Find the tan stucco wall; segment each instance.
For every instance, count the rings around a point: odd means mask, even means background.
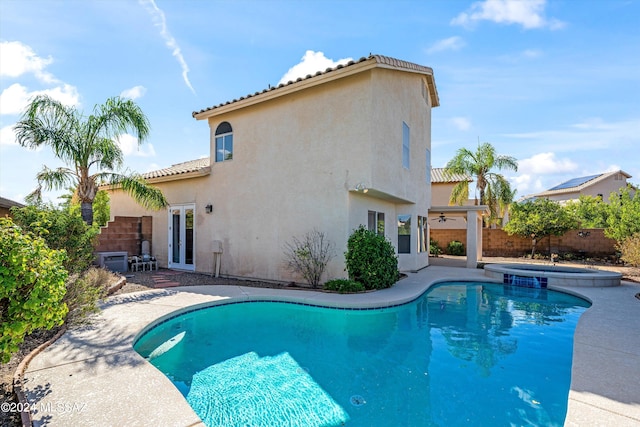
[[[374,69],[244,108],[230,111],[223,109],[208,120],[211,131],[210,150],[214,153],[214,130],[223,121],[229,122],[233,129],[234,147],[233,160],[212,164],[210,176],[157,184],[164,192],[170,204],[196,203],[196,271],[212,272],[211,240],[223,241],[222,274],[285,281],[303,279],[288,272],[283,265],[283,250],[286,243],[314,229],[324,232],[336,247],[336,256],[329,266],[324,279],[346,277],[343,254],[350,231],[360,224],[367,224],[367,210],[385,211],[388,239],[397,244],[397,214],[404,213],[426,216],[430,196],[426,180],[425,150],[430,146],[430,109],[421,94],[422,77],[417,74]],[[153,246],[162,266],[167,266],[168,214],[165,210],[153,214]],[[123,195],[113,194],[111,213],[117,215],[150,215]],[[411,128],[411,166],[409,171],[402,169],[402,124],[404,120]],[[400,256],[400,269],[411,270],[427,266],[428,258],[426,253]],[[382,199],[374,190],[364,194],[353,192],[358,183],[383,192],[397,202],[400,198],[408,202],[401,204]],[[205,214],[205,204],[213,204],[213,213]],[[412,248],[417,248],[417,234],[412,232]]]

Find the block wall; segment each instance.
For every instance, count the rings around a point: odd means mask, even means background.
[[[598,257],[612,256],[616,252],[614,240],[606,237],[602,229],[586,229],[582,230],[572,230],[561,236],[553,236],[541,239],[537,244],[536,252],[548,255],[550,252],[560,254],[571,253],[577,256]],[[510,236],[501,229],[483,229],[483,256],[492,257],[520,257],[531,252],[531,240],[514,235]],[[447,245],[454,240],[462,242],[466,246],[466,230],[456,230],[430,229],[431,239],[437,241],[440,248],[446,250]],[[579,231],[589,233],[585,238],[578,235]]]
[[[98,239],[97,252],[126,251],[129,256],[141,254],[141,244],[143,240],[148,240],[151,245],[152,239],[152,216],[134,217],[116,216],[113,221],[109,222],[106,227],[102,227]]]

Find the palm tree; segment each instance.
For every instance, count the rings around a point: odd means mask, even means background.
[[[15,127],[17,142],[22,146],[33,149],[45,145],[50,146],[56,156],[69,166],[51,169],[46,166],[37,174],[38,188],[27,197],[33,201],[41,200],[41,194],[43,187],[47,190],[73,187],[81,204],[82,217],[87,224],[93,224],[93,202],[98,191],[99,185],[106,184],[122,189],[133,197],[139,204],[150,209],[161,209],[167,205],[167,201],[160,190],[147,184],[138,174],[120,174],[124,156],[115,139],[131,129],[141,144],[149,134],[149,122],[139,106],[132,101],[117,97],[109,98],[104,104],[95,106],[93,113],[87,117],[73,107],[68,107],[45,95],[33,98]]]
[[[493,168],[513,170],[517,172],[518,167],[517,160],[512,156],[497,155],[494,147],[490,143],[486,142],[479,145],[475,153],[465,148],[459,149],[453,159],[449,161],[445,167],[445,173],[450,175],[457,174],[463,174],[473,177],[476,182],[476,188],[480,195],[479,204],[489,206],[490,212],[489,223],[497,221],[505,205],[512,203],[515,192],[511,190],[510,184],[505,177],[498,173],[492,172]],[[461,205],[469,198],[469,189],[467,181],[461,181],[453,188],[449,203]],[[478,201],[476,196],[476,205]]]

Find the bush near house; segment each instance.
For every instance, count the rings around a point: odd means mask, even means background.
[[[442,254],[442,251],[438,245],[438,243],[436,240],[432,239],[430,239],[430,248],[429,252],[431,256],[435,256],[436,257]]]
[[[67,253],[62,266],[70,273],[65,284],[66,291],[63,302],[68,306],[68,312],[65,321],[69,325],[85,323],[89,315],[98,311],[98,301],[106,296],[106,291],[109,285],[115,281],[116,277],[108,271],[90,267],[94,258],[94,250],[99,230],[98,225],[90,226],[83,221],[80,210],[70,205],[60,208],[41,205],[30,205],[19,209],[12,209],[15,223],[20,226],[23,231],[43,239],[50,249],[60,250]]]
[[[288,269],[296,273],[301,275],[312,288],[317,288],[320,283],[322,275],[329,261],[333,258],[334,250],[333,244],[327,240],[324,233],[316,230],[307,233],[300,239],[294,237],[292,243],[285,244],[285,263]]]
[[[449,243],[447,247],[447,252],[449,255],[460,256],[465,255],[465,249],[463,244],[459,241],[454,240]]]
[[[87,225],[83,220],[79,210],[68,208],[59,209],[52,206],[36,205],[30,205],[25,207],[12,209],[15,223],[21,227],[25,232],[30,232],[44,239],[49,248],[54,249],[65,250],[67,256],[63,266],[71,273],[77,273],[85,271],[92,263],[94,258],[94,248],[100,228]]]
[[[364,286],[360,283],[351,280],[345,279],[334,279],[329,281],[324,284],[324,290],[336,291],[340,293],[351,293],[362,292],[366,290]]]
[[[4,363],[8,362],[12,354],[16,352],[26,336],[37,329],[49,329],[62,323],[69,310],[63,301],[66,291],[65,282],[68,273],[63,266],[65,251],[49,249],[42,238],[27,233],[9,219],[0,217],[0,362]]]
[[[346,267],[349,277],[349,279],[363,284],[367,290],[376,289],[383,289],[391,286],[399,279],[398,262],[393,245],[383,236],[369,230],[361,224],[357,229],[353,231],[348,240],[345,256]]]
[[[624,239],[617,247],[621,254],[620,259],[624,262],[632,266],[636,267],[640,267],[640,233],[636,233],[631,236]]]

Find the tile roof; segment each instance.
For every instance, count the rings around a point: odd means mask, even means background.
[[[462,174],[446,174],[445,172],[446,168],[431,168],[431,183],[455,183],[465,181],[469,182],[473,181],[469,176]]]
[[[210,161],[209,157],[198,159],[175,164],[170,167],[148,172],[141,176],[145,179],[153,179],[186,174],[194,172],[202,172],[203,174],[207,173],[210,165]]]
[[[332,72],[350,67],[364,62],[371,61],[382,67],[387,68],[399,69],[429,75],[433,77],[433,69],[429,67],[390,57],[379,55],[371,55],[368,57],[361,57],[360,59],[350,61],[346,64],[340,64],[332,68],[328,68],[323,71],[317,71],[314,75],[308,74],[304,77],[299,77],[294,81],[290,81],[274,86],[269,85],[269,87],[260,91],[235,99],[197,111],[191,112],[194,118],[198,115],[212,110],[238,102],[289,86],[299,82],[328,74]],[[429,91],[433,100],[433,107],[439,106],[439,99],[433,79],[429,83]]]

